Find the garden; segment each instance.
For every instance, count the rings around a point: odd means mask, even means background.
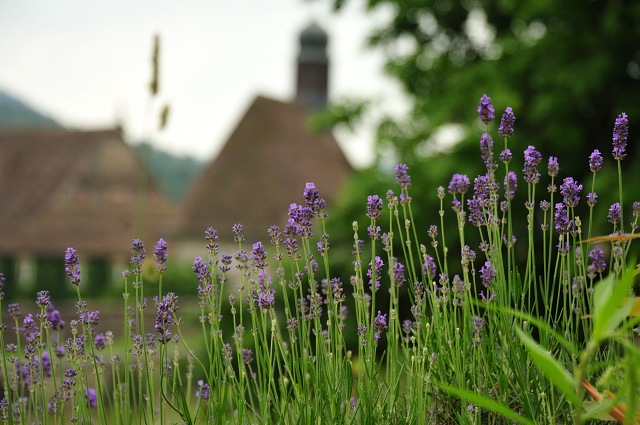
[[[194,297],[184,299],[162,288],[170,248],[162,238],[150,249],[134,238],[130,266],[122,275],[121,325],[113,330],[101,329],[99,306],[84,300],[80,253],[70,247],[64,254],[68,283],[77,289],[76,313],[56,310],[47,291],[37,293],[38,315],[22,315],[18,304],[0,305],[12,320],[1,325],[3,398],[0,402],[0,418],[4,423],[233,424],[503,424],[579,424],[612,421],[635,424],[640,416],[638,363],[640,351],[635,342],[640,308],[633,291],[637,274],[635,250],[640,204],[624,198],[621,163],[627,155],[628,117],[621,112],[613,125],[612,145],[592,152],[582,165],[592,173],[591,181],[581,182],[562,174],[562,158],[545,158],[527,141],[518,140],[515,112],[507,106],[498,126],[490,97],[483,96],[476,111],[485,131],[479,133],[478,159],[486,170],[478,176],[456,174],[431,192],[439,204],[439,222],[428,224],[428,232],[420,232],[421,217],[412,210],[412,181],[407,164],[395,166],[396,187],[361,200],[361,219],[331,225],[350,229],[353,238],[347,247],[336,246],[327,231],[331,217],[318,187],[309,182],[289,207],[287,224],[264,229],[271,245],[245,240],[241,223],[233,226],[236,253],[221,253],[215,228],[203,229],[203,256],[195,258],[190,282]],[[607,160],[619,168],[617,187],[599,187],[597,176]],[[349,280],[333,272],[334,256],[351,250]],[[608,235],[592,233],[594,219],[604,212],[610,225]],[[619,201],[600,209],[596,188],[601,192],[617,192]],[[158,281],[146,281],[144,267],[156,267]],[[524,204],[526,226],[513,226]],[[514,167],[514,156],[524,157],[524,169]]]

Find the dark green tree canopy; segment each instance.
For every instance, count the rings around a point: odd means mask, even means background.
[[[467,143],[478,141],[482,130],[476,112],[478,100],[485,93],[493,99],[497,119],[490,128],[495,132],[504,108],[511,105],[517,117],[514,142],[535,145],[543,155],[577,159],[561,164],[566,175],[586,174],[588,155],[597,147],[605,156],[605,161],[611,161],[611,138],[614,121],[620,112],[627,112],[630,120],[629,158],[634,157],[637,122],[640,112],[640,1],[529,0],[475,1],[471,0],[368,0],[368,9],[392,5],[393,16],[387,25],[370,36],[372,48],[383,48],[388,52],[387,71],[401,82],[413,105],[412,113],[405,122],[385,121],[379,126],[378,143],[392,145],[401,161],[413,164],[420,161],[415,149],[444,123],[460,123],[467,128]],[[334,0],[334,7],[339,10],[346,0]]]

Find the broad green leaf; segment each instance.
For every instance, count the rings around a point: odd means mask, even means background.
[[[593,314],[594,320],[601,315],[602,310],[604,306],[608,301],[611,297],[613,290],[613,285],[615,277],[614,274],[609,274],[606,278],[598,282],[595,287],[593,295],[594,309]]]
[[[535,425],[534,422],[529,419],[519,415],[504,405],[490,398],[475,393],[470,391],[447,385],[440,383],[435,383],[438,387],[465,400],[499,414],[520,424]]]
[[[545,350],[539,345],[528,335],[520,329],[516,327],[514,329],[524,344],[533,361],[540,369],[548,379],[552,381],[554,384],[574,406],[580,406],[580,401],[575,392],[576,384],[574,378],[569,375],[565,369]]]
[[[594,293],[594,327],[592,337],[593,340],[600,341],[608,334],[614,330],[627,316],[633,306],[633,298],[629,299],[625,306],[620,308],[622,301],[627,297],[634,283],[634,269],[630,267],[614,288],[613,276],[611,275],[604,280],[597,284]]]
[[[582,420],[593,419],[597,419],[605,421],[618,422],[615,418],[608,413],[616,404],[618,400],[612,399],[605,399],[598,403],[591,400],[583,402],[583,406],[585,409],[585,413]]]

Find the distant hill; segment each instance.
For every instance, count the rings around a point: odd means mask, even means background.
[[[23,129],[62,128],[62,126],[52,119],[36,111],[17,99],[5,93],[0,91],[0,128]]]
[[[184,200],[194,181],[209,163],[185,156],[175,156],[166,152],[157,149],[145,143],[134,145],[133,147],[143,163],[148,159],[150,175],[164,195],[172,202],[178,203]]]

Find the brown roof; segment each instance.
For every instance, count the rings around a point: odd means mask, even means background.
[[[307,128],[308,110],[297,103],[286,103],[263,97],[257,97],[237,126],[219,155],[203,173],[192,189],[184,205],[183,218],[183,235],[190,238],[203,238],[204,230],[210,226],[218,230],[221,239],[230,239],[233,224],[242,223],[247,241],[251,242],[267,238],[266,230],[271,225],[276,224],[283,228],[286,223],[288,207],[293,202],[300,204],[303,200],[302,194],[307,182],[313,182],[323,198],[329,203],[336,197],[342,181],[353,170],[330,132],[316,133]]]
[[[64,255],[65,248],[72,246],[83,256],[124,256],[130,253],[130,245],[133,235],[140,167],[135,154],[116,131],[17,130],[13,131],[0,131],[0,255],[24,254],[39,255]],[[155,238],[160,227],[171,222],[171,210],[159,192],[151,183],[147,192],[144,237]]]

